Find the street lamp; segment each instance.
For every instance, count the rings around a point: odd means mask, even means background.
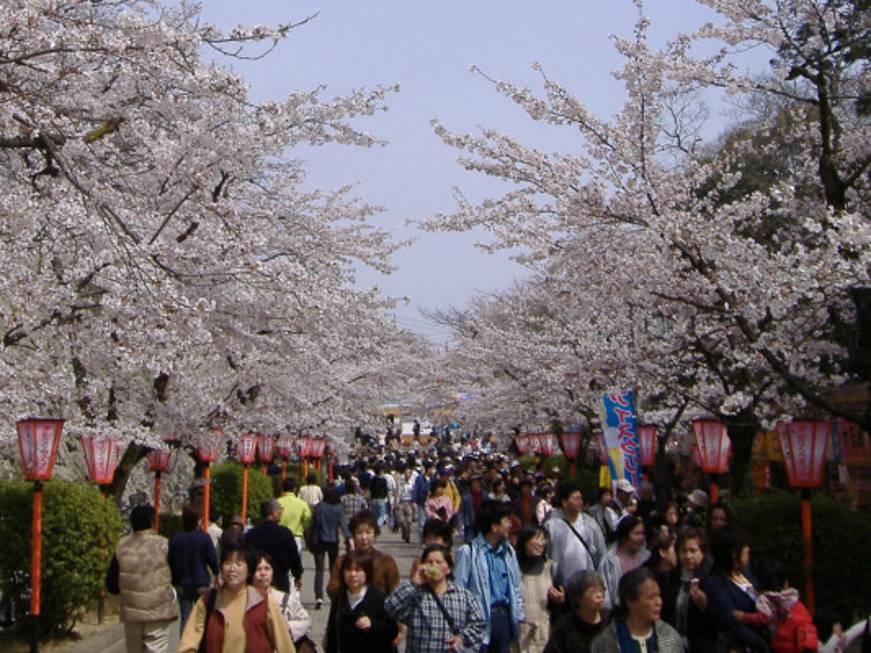
[[[528,434],[520,434],[514,437],[514,441],[518,452],[521,456],[526,454],[528,450],[529,446],[529,438]]]
[[[151,471],[155,473],[154,488],[154,504],[155,514],[154,529],[159,532],[160,506],[161,476],[162,473],[169,470],[172,451],[167,448],[156,449],[150,450],[147,455],[148,464]]]
[[[710,498],[712,504],[718,500],[718,492],[717,475],[722,474],[728,471],[729,458],[731,451],[731,442],[728,436],[726,425],[718,421],[709,419],[695,419],[692,423],[700,466],[705,473],[711,475]]]
[[[202,529],[207,532],[210,520],[210,488],[211,482],[210,463],[216,461],[221,440],[223,437],[223,429],[219,427],[211,428],[207,433],[200,434],[197,445],[196,454],[199,461],[204,465],[203,472],[204,485],[203,500],[203,520]]]
[[[639,437],[641,463],[642,467],[651,467],[655,464],[655,459],[657,439],[657,430],[656,426],[650,425],[639,425],[637,429]]]
[[[557,446],[556,436],[551,433],[543,433],[540,437],[541,454],[546,457],[552,456]]]
[[[247,512],[248,478],[249,466],[255,459],[257,440],[257,435],[253,433],[245,433],[238,439],[236,451],[239,462],[243,464],[242,485],[242,495],[241,518],[243,524],[246,524]]]
[[[112,484],[117,466],[120,460],[121,443],[118,439],[105,436],[82,435],[80,439],[83,447],[84,458],[90,480],[98,484],[105,497],[108,492],[108,487]]]
[[[319,470],[321,469],[321,461],[325,447],[325,440],[321,437],[316,437],[312,440],[310,454],[314,460],[315,468]]]
[[[538,455],[541,451],[541,438],[540,434],[534,433],[529,435],[529,453],[533,455]]]
[[[303,463],[303,477],[307,476],[308,470],[308,458],[311,452],[312,440],[312,435],[306,435],[308,436],[298,438],[299,456]]]
[[[329,482],[333,482],[334,478],[334,459],[336,451],[336,448],[332,441],[328,439],[325,448],[325,454],[329,459],[329,470],[328,474]]]
[[[780,437],[788,480],[790,486],[801,490],[801,512],[804,553],[806,604],[811,615],[815,615],[815,593],[813,575],[812,520],[810,498],[810,490],[821,486],[831,426],[828,420],[796,420],[788,424],[778,423],[777,430]]]
[[[276,443],[276,440],[273,436],[260,434],[257,437],[257,453],[259,462],[262,464],[262,470],[263,475],[268,475],[268,466],[273,460]]]
[[[582,436],[581,431],[565,431],[561,434],[562,446],[565,455],[568,460],[569,468],[569,476],[574,478],[575,472],[575,462],[577,458],[580,447]]]
[[[51,478],[64,422],[60,419],[49,419],[30,418],[17,421],[16,427],[25,480],[33,482],[31,568],[31,603],[30,607],[31,627],[30,653],[38,653],[38,620],[41,609],[41,546],[42,526],[43,482]]]

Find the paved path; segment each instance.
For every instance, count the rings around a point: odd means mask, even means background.
[[[305,552],[303,556],[304,572],[302,596],[304,606],[312,617],[313,624],[310,636],[318,645],[320,651],[329,613],[329,597],[321,610],[315,610],[314,590],[313,586],[314,576],[314,561],[311,553]],[[120,622],[109,626],[90,637],[65,650],[65,653],[126,653],[122,627]],[[395,558],[402,578],[408,577],[413,559],[419,555],[419,547],[417,543],[407,544],[402,541],[400,536],[385,529],[377,541],[377,547]],[[179,633],[177,627],[173,627],[170,651],[176,651]]]

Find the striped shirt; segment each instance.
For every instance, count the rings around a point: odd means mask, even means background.
[[[387,599],[385,603],[385,611],[393,618],[407,625],[406,644],[406,653],[443,653],[448,651],[447,640],[453,636],[450,628],[432,593],[424,587],[418,587],[409,581],[403,581]],[[461,587],[449,582],[448,589],[440,597],[441,601],[452,620],[458,634],[463,636],[465,650],[477,651],[483,645],[487,628],[479,603],[472,593]]]

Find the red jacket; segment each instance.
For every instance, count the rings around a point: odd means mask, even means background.
[[[796,602],[792,608],[788,618],[778,625],[771,635],[771,646],[775,653],[801,653],[805,651],[817,651],[819,647],[818,634],[810,614],[802,602]]]

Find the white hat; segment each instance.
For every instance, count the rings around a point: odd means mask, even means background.
[[[689,493],[688,499],[692,504],[699,508],[706,509],[708,505],[708,495],[704,490],[696,489]]]
[[[624,478],[617,481],[616,485],[616,489],[630,494],[635,493],[636,489],[629,480]]]

